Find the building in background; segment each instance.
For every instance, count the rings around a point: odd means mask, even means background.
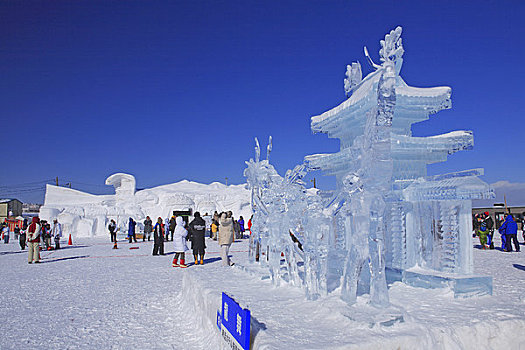
[[[22,214],[22,202],[17,199],[0,199],[0,222],[4,222],[8,217],[13,217],[21,216]]]
[[[23,203],[22,206],[22,215],[23,217],[28,218],[39,215],[40,207],[43,205],[41,204],[27,203]]]

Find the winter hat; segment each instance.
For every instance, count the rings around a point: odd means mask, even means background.
[[[198,211],[194,213],[194,217],[197,218],[199,218],[201,216],[199,212]]]
[[[489,212],[485,212],[483,213],[487,216],[489,216]]]

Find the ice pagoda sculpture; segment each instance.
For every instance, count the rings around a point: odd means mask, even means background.
[[[362,67],[357,61],[348,66],[344,86],[348,98],[336,107],[310,119],[313,133],[324,133],[340,140],[340,151],[332,154],[318,154],[306,156],[302,165],[289,173],[303,177],[307,171],[318,170],[336,177],[337,188],[332,194],[323,193],[309,194],[299,181],[283,181],[267,160],[263,165],[259,160],[247,162],[248,183],[259,204],[252,201],[255,223],[263,223],[253,231],[268,232],[261,241],[261,247],[270,246],[268,261],[279,252],[279,247],[286,246],[288,232],[303,240],[304,260],[303,286],[312,300],[341,286],[341,298],[352,305],[360,292],[369,293],[371,305],[382,307],[389,306],[387,283],[398,280],[414,286],[427,287],[450,287],[457,296],[492,294],[492,278],[473,275],[471,200],[495,197],[492,189],[477,177],[483,174],[482,168],[435,176],[427,176],[427,165],[447,160],[447,155],[473,148],[473,136],[471,131],[457,131],[430,137],[412,137],[411,125],[428,119],[429,115],[451,107],[451,87],[420,88],[408,86],[400,76],[404,51],[401,38],[402,27],[398,27],[381,39],[380,64],[374,63],[365,47],[365,55],[375,70],[362,79]],[[273,257],[271,278],[275,281],[279,270],[279,258]],[[312,274],[321,279],[312,293]],[[303,219],[297,219],[302,214],[294,206],[302,207]],[[313,266],[317,266],[309,276],[306,272]],[[284,275],[291,277],[287,268]],[[266,210],[272,206],[278,210]],[[307,219],[315,217],[317,222]]]

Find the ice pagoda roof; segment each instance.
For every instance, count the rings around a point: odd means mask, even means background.
[[[391,144],[391,150],[395,171],[401,172],[410,178],[422,176],[426,165],[447,160],[447,156],[461,150],[470,149],[473,147],[473,136],[471,131],[455,131],[449,133],[428,137],[413,137],[402,135],[392,135]],[[327,175],[333,175],[344,172],[348,172],[349,167],[358,160],[359,150],[354,150],[351,146],[336,153],[324,154],[317,154],[306,156],[305,159],[311,169],[321,169],[325,171]],[[410,171],[406,168],[413,168],[417,171],[410,175]],[[423,164],[419,167],[416,163]],[[394,174],[394,178],[399,177]]]
[[[347,144],[358,135],[362,134],[366,117],[366,112],[377,105],[377,86],[384,68],[380,68],[366,76],[350,97],[338,106],[327,111],[320,115],[311,118],[311,125],[312,131],[326,133],[330,137],[344,139]],[[428,119],[428,115],[450,107],[451,88],[445,86],[441,87],[423,88],[408,86],[401,77],[397,77],[396,86],[396,108],[392,127],[397,133],[410,134],[410,124]]]

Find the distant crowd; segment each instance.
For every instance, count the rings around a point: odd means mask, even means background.
[[[28,220],[24,219],[23,223],[15,226],[13,231],[14,235],[14,239],[18,241],[22,251],[28,246],[28,264],[40,263],[40,250],[47,250],[60,249],[60,240],[62,237],[62,227],[58,220],[54,219],[52,225],[45,220],[41,220],[37,217],[33,217],[30,224],[28,226]],[[4,244],[9,244],[10,232],[9,225],[2,223],[1,230]]]
[[[480,244],[482,249],[495,249],[493,240],[495,228],[494,221],[487,211],[473,216],[473,225],[474,235],[479,237]],[[520,246],[517,238],[518,230],[518,223],[511,214],[506,214],[498,223],[499,229],[498,229],[501,239],[501,250],[508,252],[513,252],[512,245],[513,245],[516,252],[520,252]],[[522,234],[525,242],[525,230],[523,230],[525,223],[525,219],[522,219],[520,223],[522,228]]]
[[[188,267],[185,257],[185,253],[190,250],[187,243],[190,242],[195,265],[204,264],[206,245],[205,237],[218,241],[221,251],[221,259],[224,266],[230,266],[234,265],[229,256],[229,250],[232,243],[236,240],[244,238],[246,233],[250,233],[251,219],[246,223],[242,216],[235,220],[231,211],[220,213],[216,212],[212,215],[201,216],[199,212],[195,212],[190,223],[188,216],[172,216],[163,220],[160,216],[154,224],[148,215],[143,223],[142,241],[150,241],[153,237],[153,255],[164,255],[164,242],[172,240],[175,248],[175,256],[171,266],[184,268]],[[60,249],[60,241],[62,237],[62,225],[55,218],[51,224],[34,216],[29,224],[27,218],[21,223],[17,223],[13,231],[15,240],[19,242],[21,250],[28,248],[28,264],[41,263],[40,251]],[[129,243],[137,242],[137,223],[131,216],[128,221],[127,239]],[[115,242],[113,248],[117,248],[117,234],[119,230],[116,222],[112,218],[108,226],[111,242]],[[5,244],[9,243],[11,232],[8,223],[2,223],[0,227],[1,237]]]

